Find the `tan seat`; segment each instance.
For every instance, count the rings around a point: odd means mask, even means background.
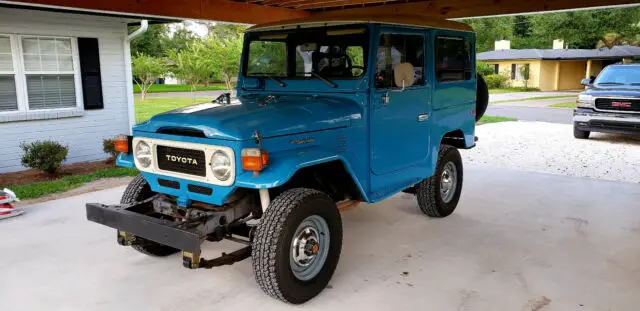
[[[396,87],[409,87],[413,85],[415,80],[414,76],[415,74],[414,67],[411,63],[405,62],[406,63],[401,63],[395,66],[394,71],[394,80]]]

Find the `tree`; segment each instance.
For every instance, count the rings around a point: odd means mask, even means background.
[[[243,38],[243,34],[247,27],[243,25],[218,23],[209,27],[209,37],[211,37],[220,40],[240,40]]]
[[[161,57],[165,56],[166,47],[166,43],[169,38],[168,37],[166,26],[162,24],[156,24],[154,25],[150,25],[147,31],[131,42],[131,55],[143,54],[154,57]],[[135,31],[138,27],[129,27],[129,33]]]
[[[169,51],[169,58],[173,60],[176,65],[174,69],[172,69],[174,75],[185,82],[190,85],[192,94],[192,102],[195,103],[195,94],[197,86],[209,81],[212,77],[215,71],[215,62],[212,56],[213,54],[209,47],[201,41],[195,41],[189,44],[188,44],[186,48],[179,51],[177,50],[173,50]]]
[[[168,54],[169,51],[174,50],[180,51],[186,48],[190,44],[199,39],[196,35],[182,24],[177,24],[172,27],[172,32],[167,35],[163,44],[165,49],[165,53]]]
[[[495,74],[495,68],[492,66],[488,64],[480,62],[477,62],[476,67],[476,71],[479,75],[486,76],[490,75]]]
[[[154,84],[157,79],[163,76],[167,73],[167,68],[165,60],[160,58],[150,56],[140,53],[132,57],[132,71],[136,84],[140,87],[141,93],[141,100],[144,101],[149,88]]]
[[[513,25],[514,17],[500,17],[490,18],[474,19],[462,20],[472,27],[476,33],[476,49],[478,53],[487,51],[494,50],[494,42],[500,40],[505,39],[509,40],[513,38]]]
[[[212,55],[215,68],[213,78],[224,81],[227,88],[231,93],[232,87],[232,79],[238,75],[240,64],[240,58],[242,50],[242,42],[240,38],[224,40],[218,40],[211,37],[207,42],[211,50]]]

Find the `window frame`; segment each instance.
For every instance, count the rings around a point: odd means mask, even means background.
[[[475,79],[475,74],[476,70],[473,56],[475,52],[474,44],[472,39],[464,35],[444,33],[434,35],[433,46],[433,71],[435,83],[439,84],[456,83],[461,83],[471,81]],[[450,80],[442,81],[438,78],[438,52],[438,39],[449,39],[462,41],[464,45],[469,45],[469,51],[468,55],[470,59],[469,62],[469,67],[471,72],[469,79],[454,80]],[[467,68],[462,69],[464,75],[466,74]]]
[[[376,84],[375,77],[377,73],[378,49],[381,47],[380,42],[383,35],[404,36],[412,36],[422,38],[422,47],[423,51],[422,62],[422,84],[414,84],[403,89],[409,89],[425,87],[428,85],[428,77],[426,68],[428,60],[427,53],[427,48],[428,34],[422,31],[406,31],[394,29],[383,29],[378,34],[377,38],[375,38],[375,50],[371,50],[372,55],[374,56],[371,67],[371,71],[374,77],[373,86],[374,90],[399,90],[404,88],[400,86],[393,87],[393,80],[390,87],[378,87]]]
[[[525,81],[524,77],[523,77],[521,72],[520,69],[522,67],[528,66],[530,71],[530,63],[514,63],[512,67],[513,72],[511,81]]]
[[[0,116],[7,116],[24,114],[49,113],[53,113],[69,111],[83,111],[82,79],[80,68],[79,52],[76,37],[54,36],[31,34],[12,34],[0,33],[0,36],[10,38],[12,59],[14,67],[14,76],[16,88],[16,94],[18,106],[18,110],[4,111],[0,111]],[[29,104],[27,84],[27,74],[40,75],[66,75],[73,74],[74,79],[75,97],[75,105],[70,107],[43,109],[30,109]],[[57,71],[53,72],[47,71],[26,71],[25,64],[24,51],[22,41],[26,38],[61,39],[66,39],[70,40],[73,71]]]

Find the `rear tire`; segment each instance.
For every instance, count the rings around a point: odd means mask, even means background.
[[[590,131],[584,131],[577,129],[575,125],[574,124],[574,128],[573,133],[574,131],[574,137],[577,139],[588,139],[590,135]]]
[[[319,191],[305,188],[295,188],[286,191],[276,197],[271,203],[263,215],[257,227],[252,245],[252,257],[254,274],[257,282],[264,292],[277,299],[294,304],[301,304],[315,297],[326,287],[332,276],[339,260],[342,242],[342,226],[340,214],[335,204],[330,197]]]
[[[130,204],[136,202],[142,201],[151,197],[155,194],[150,187],[142,175],[138,175],[131,181],[125,190],[121,199],[121,204]],[[164,257],[179,252],[179,250],[168,246],[135,236],[136,244],[132,245],[132,248],[146,255],[157,257]]]
[[[453,213],[457,206],[461,193],[463,181],[463,167],[460,154],[456,148],[448,145],[441,145],[436,169],[433,176],[423,180],[415,186],[416,195],[418,202],[418,206],[423,213],[430,217],[440,218],[445,217]]]

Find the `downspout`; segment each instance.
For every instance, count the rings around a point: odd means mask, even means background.
[[[146,32],[148,28],[148,20],[141,20],[140,24],[140,28],[125,37],[124,42],[124,55],[126,83],[127,101],[129,121],[129,133],[132,134],[132,127],[136,124],[135,117],[135,113],[133,87],[132,67],[131,63],[131,59],[130,42],[134,39],[138,37]]]

